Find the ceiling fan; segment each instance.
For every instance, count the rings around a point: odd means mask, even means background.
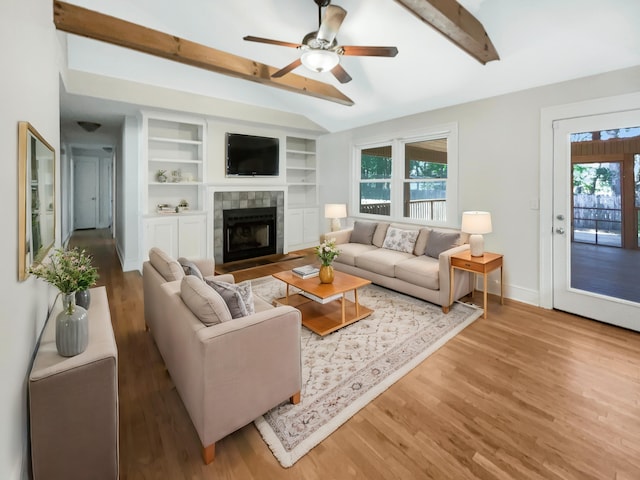
[[[296,48],[302,51],[300,57],[288,65],[274,73],[272,77],[279,78],[292,71],[302,65],[313,71],[320,72],[330,71],[340,83],[346,83],[353,80],[340,64],[340,56],[344,55],[351,56],[369,56],[392,57],[396,56],[398,52],[397,47],[375,46],[343,46],[338,44],[336,37],[338,31],[347,13],[343,8],[336,5],[330,5],[330,0],[313,0],[318,6],[319,27],[318,31],[311,32],[305,35],[301,43],[294,43],[253,36],[245,36],[243,40]],[[322,7],[326,7],[323,19],[322,17]]]

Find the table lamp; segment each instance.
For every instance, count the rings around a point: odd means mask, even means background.
[[[470,234],[469,243],[471,256],[483,256],[484,252],[484,243],[483,234],[492,232],[491,216],[489,212],[479,211],[467,211],[462,213],[461,231]]]
[[[340,218],[347,218],[347,213],[346,204],[325,204],[325,218],[331,218],[331,232],[336,231],[341,229]]]

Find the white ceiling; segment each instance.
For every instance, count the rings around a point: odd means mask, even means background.
[[[399,53],[396,58],[342,57],[342,65],[354,79],[343,86],[329,74],[315,74],[300,67],[294,72],[333,84],[356,103],[350,107],[210,72],[72,35],[67,36],[69,69],[122,79],[304,115],[328,131],[338,131],[375,122],[532,87],[619,69],[640,64],[640,0],[459,0],[484,26],[501,59],[482,65],[393,0],[334,0],[349,12],[338,34],[339,44],[397,46]],[[243,36],[252,35],[299,43],[305,34],[317,29],[317,6],[312,0],[69,0],[75,4],[280,68],[297,58],[298,51],[290,48],[243,41]],[[89,119],[99,119],[103,111],[113,119],[127,106],[62,94],[63,125],[75,120],[82,113]]]

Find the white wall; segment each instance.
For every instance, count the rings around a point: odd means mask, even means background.
[[[136,117],[126,116],[124,123],[121,144],[116,147],[116,189],[115,201],[116,207],[116,248],[124,272],[138,269],[141,264],[140,260],[142,236],[141,227],[139,220],[139,215],[141,207],[140,166],[140,131],[139,122]]]
[[[17,121],[29,121],[56,150],[56,171],[59,171],[59,105],[58,82],[58,43],[53,23],[52,2],[48,0],[1,0],[0,5],[0,44],[4,46],[0,54],[0,63],[3,67],[0,79],[0,156],[3,160],[3,173],[0,177],[0,192],[3,223],[9,229],[0,238],[0,249],[5,259],[0,274],[0,376],[3,385],[0,397],[0,478],[10,480],[27,478],[27,414],[26,383],[36,342],[45,321],[48,305],[56,294],[46,284],[33,278],[19,283],[17,279],[17,227],[18,222],[17,187]],[[59,180],[56,184],[56,214],[60,214]],[[56,244],[60,243],[60,223],[56,227]]]
[[[353,183],[349,176],[353,144],[364,139],[452,122],[458,122],[459,150],[459,210],[487,210],[492,213],[493,233],[484,236],[486,250],[504,253],[505,257],[505,292],[508,297],[539,306],[540,244],[539,212],[540,178],[540,110],[545,107],[640,91],[640,66],[628,69],[500,96],[484,100],[401,118],[339,133],[323,135],[318,142],[320,166],[320,203],[347,203]],[[494,275],[489,290],[497,291],[496,279]]]

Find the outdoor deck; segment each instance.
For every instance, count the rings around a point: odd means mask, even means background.
[[[623,299],[634,302],[640,303],[640,250],[632,250],[600,245],[572,242],[572,279],[571,286],[578,289]]]

